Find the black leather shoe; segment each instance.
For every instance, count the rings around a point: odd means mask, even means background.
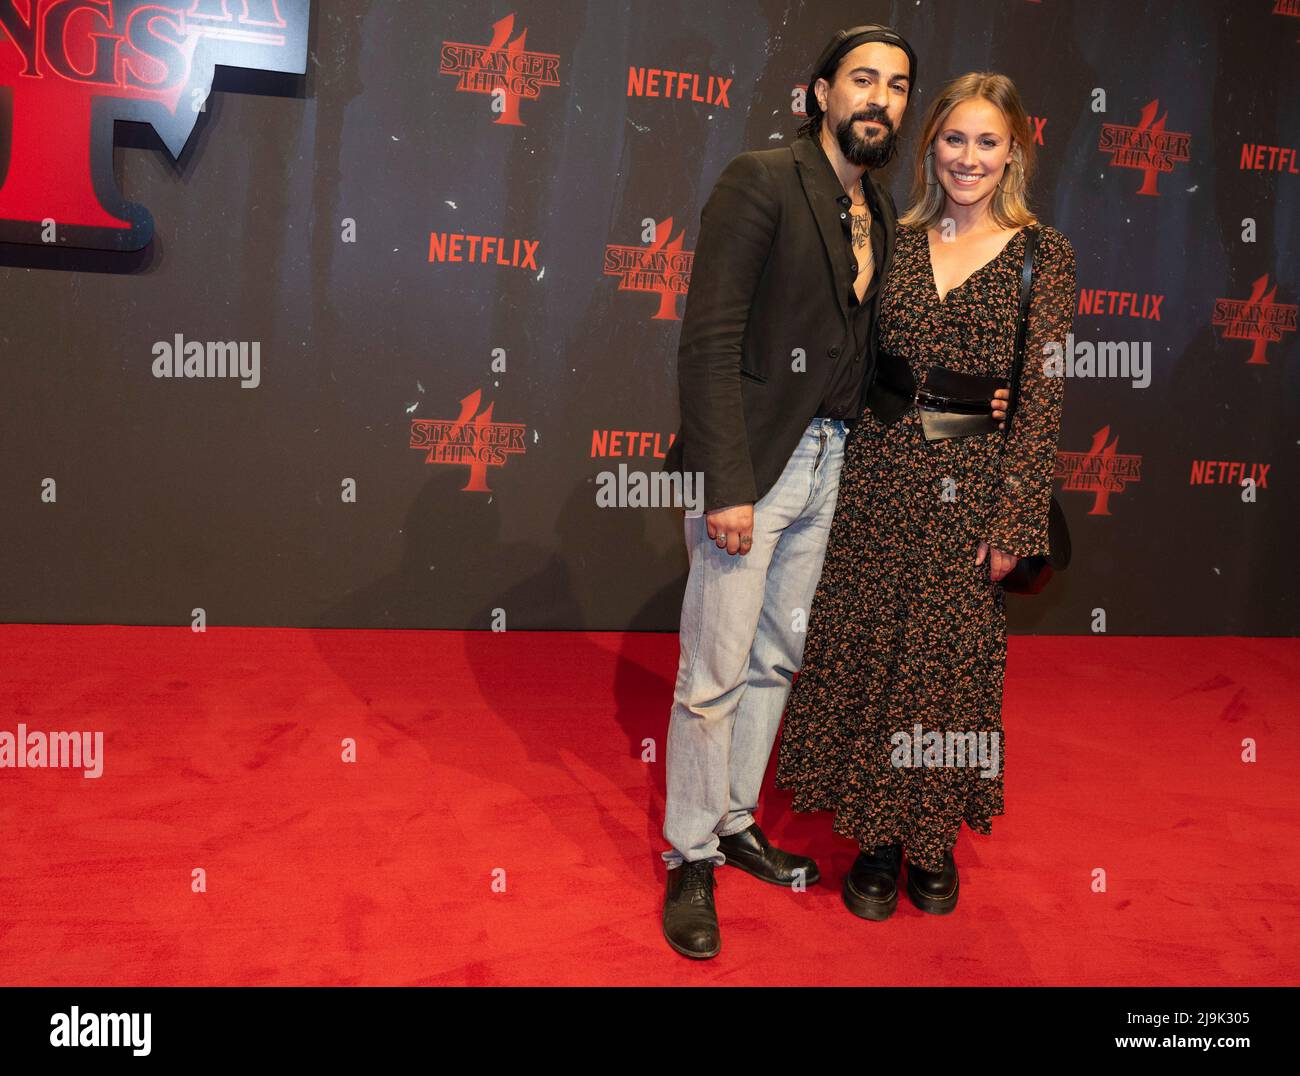
[[[820,876],[816,863],[810,858],[785,852],[772,846],[755,822],[737,834],[719,837],[719,847],[726,857],[726,862],[762,880],[786,887],[790,887],[799,876],[796,872],[802,869],[805,884],[810,885],[819,882]]]
[[[948,914],[957,906],[959,883],[958,874],[952,852],[948,851],[944,856],[942,869],[938,873],[923,870],[908,862],[907,888],[909,897],[918,908],[932,914]]]
[[[712,860],[684,861],[680,866],[667,870],[667,886],[663,914],[663,934],[672,948],[684,956],[701,959],[715,956],[720,950],[720,935],[713,893],[715,882]]]
[[[899,843],[876,848],[871,854],[860,852],[844,880],[842,891],[843,901],[851,912],[865,919],[879,921],[887,919],[896,909],[898,898],[897,882],[902,866],[902,849]]]

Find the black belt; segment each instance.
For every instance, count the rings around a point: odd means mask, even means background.
[[[867,405],[875,417],[886,424],[892,424],[913,406],[918,408],[927,441],[997,432],[999,428],[991,413],[991,399],[995,389],[1007,387],[1007,379],[973,375],[939,366],[930,366],[925,378],[925,388],[917,386],[907,359],[882,350],[877,357],[876,374],[867,396]]]

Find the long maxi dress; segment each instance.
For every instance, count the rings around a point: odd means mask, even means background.
[[[1044,345],[1053,340],[1064,346],[1075,302],[1075,253],[1063,233],[1041,226],[1037,242],[1019,407],[1006,436],[1003,432],[926,442],[915,405],[888,426],[866,411],[847,439],[838,497],[823,570],[810,611],[802,665],[787,702],[775,783],[791,792],[795,811],[832,810],[834,832],[856,840],[863,851],[898,842],[916,867],[938,872],[964,821],[975,833],[990,834],[992,817],[1004,813],[1002,768],[1007,760],[1001,715],[1006,648],[1004,590],[975,559],[979,541],[1020,557],[1046,552],[1048,518],[1064,380],[1044,369]],[[997,256],[939,299],[925,230],[901,225],[879,317],[880,348],[906,358],[919,385],[932,364],[978,375],[1010,377],[1026,234],[1018,231]],[[924,733],[997,735],[998,765],[932,766],[898,765],[898,731],[914,738],[918,724]]]

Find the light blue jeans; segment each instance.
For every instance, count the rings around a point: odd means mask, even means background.
[[[775,485],[754,506],[753,544],[748,554],[729,554],[709,538],[704,515],[687,515],[684,522],[689,568],[679,631],[680,655],[666,748],[666,803],[663,835],[673,848],[662,855],[669,870],[690,859],[725,863],[717,838],[740,832],[753,823],[760,789],[794,675],[801,663],[809,611],[821,572],[837,496],[847,428],[839,419],[813,418]]]

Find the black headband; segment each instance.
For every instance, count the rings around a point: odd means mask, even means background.
[[[821,108],[816,98],[814,84],[820,77],[830,81],[841,58],[849,51],[864,43],[875,41],[882,42],[902,49],[910,59],[908,93],[909,99],[916,82],[917,64],[916,56],[910,44],[893,28],[876,24],[869,24],[838,31],[823,50],[808,81],[805,97],[805,114],[810,118],[821,114]]]

